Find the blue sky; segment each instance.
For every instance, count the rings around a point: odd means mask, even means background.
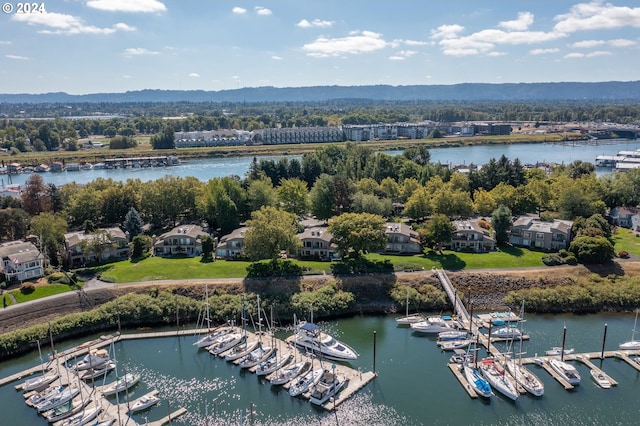
[[[324,85],[390,85],[482,83],[628,81],[639,80],[638,59],[640,51],[640,3],[636,0],[589,1],[543,0],[274,0],[257,2],[220,0],[44,0],[44,12],[16,14],[17,2],[5,2],[0,18],[0,93],[41,93],[62,91],[75,94],[149,89],[218,90],[260,86],[293,87]],[[15,9],[7,14],[7,3]]]

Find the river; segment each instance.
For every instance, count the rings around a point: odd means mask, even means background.
[[[286,392],[231,364],[193,346],[194,337],[173,337],[120,342],[114,346],[120,372],[124,369],[142,374],[141,383],[128,395],[132,400],[152,389],[158,389],[161,404],[133,418],[141,424],[158,419],[182,406],[188,409],[188,414],[174,421],[176,425],[350,425],[536,425],[551,424],[574,425],[595,424],[622,425],[637,424],[640,374],[624,362],[612,358],[592,361],[620,384],[608,390],[599,389],[590,378],[588,367],[575,362],[583,382],[573,390],[567,391],[547,373],[537,366],[529,366],[545,383],[545,395],[539,398],[523,395],[514,403],[500,396],[494,396],[487,400],[470,398],[446,365],[450,354],[438,350],[434,339],[413,334],[410,329],[397,327],[392,316],[359,316],[320,324],[325,330],[354,347],[361,354],[351,367],[365,371],[373,371],[373,333],[376,333],[376,372],[380,375],[331,414],[315,408],[305,400],[290,397]],[[606,323],[607,327],[606,350],[614,350],[620,342],[629,340],[634,321],[632,314],[599,314],[595,315],[526,315],[525,331],[532,338],[523,345],[528,357],[561,344],[564,325],[567,329],[567,347],[574,347],[577,352],[600,351]],[[46,425],[45,421],[26,405],[12,383],[0,388],[0,409],[3,425]],[[0,378],[38,364],[38,353],[33,353],[0,364]],[[57,351],[88,340],[88,338],[57,344]],[[290,334],[281,331],[280,338]]]
[[[498,158],[503,155],[512,160],[518,158],[522,163],[551,162],[568,164],[576,160],[594,162],[597,155],[614,155],[623,150],[634,150],[640,148],[639,141],[619,140],[611,140],[601,144],[553,144],[547,143],[519,144],[481,145],[430,149],[431,161],[446,164],[485,164],[492,158]],[[158,179],[168,174],[177,177],[193,176],[204,182],[212,178],[234,175],[245,176],[254,157],[240,157],[205,159],[190,159],[183,161],[181,165],[169,167],[153,168],[104,169],[81,171],[67,171],[59,173],[50,172],[41,174],[46,183],[52,183],[58,186],[73,182],[84,184],[99,178],[110,178],[117,181],[124,181],[129,178],[138,179],[144,182]],[[11,183],[24,185],[30,174],[11,175]],[[260,158],[277,160],[283,156],[264,156]],[[391,155],[398,155],[403,151],[384,151]],[[2,175],[2,184],[8,183],[9,176]],[[612,169],[598,169],[599,174],[610,172]],[[291,155],[286,158],[301,158],[301,156]]]

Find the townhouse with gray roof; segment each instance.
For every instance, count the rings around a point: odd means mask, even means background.
[[[469,220],[457,220],[452,222],[456,230],[453,235],[450,244],[450,249],[457,251],[489,252],[495,250],[496,241],[491,231],[480,226],[478,219],[473,219]]]
[[[191,257],[202,254],[202,243],[201,238],[208,234],[199,226],[191,224],[177,226],[170,231],[161,235],[158,239],[154,241],[154,255],[160,256],[183,255]]]
[[[509,241],[512,245],[557,251],[568,247],[572,237],[572,221],[555,219],[553,222],[547,222],[531,216],[525,216],[518,218],[513,224],[509,236]]]

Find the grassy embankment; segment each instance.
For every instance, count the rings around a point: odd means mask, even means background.
[[[175,155],[182,159],[189,158],[208,158],[245,156],[278,155],[292,155],[315,151],[318,147],[327,144],[305,144],[269,145],[173,149],[169,150],[152,150],[149,136],[137,136],[138,147],[124,150],[110,150],[108,147],[74,151],[36,152],[22,153],[12,156],[7,153],[0,153],[0,160],[7,162],[16,162],[28,165],[48,164],[55,161],[78,162],[98,162],[108,158],[152,156],[163,155]],[[545,142],[559,143],[566,139],[579,140],[584,137],[579,135],[567,134],[512,134],[514,135],[492,136],[455,137],[448,138],[357,142],[360,145],[366,146],[376,151],[383,150],[401,149],[415,144],[426,144],[430,147],[455,147],[490,144],[540,143]],[[108,144],[108,139],[93,139],[103,141]],[[345,143],[331,143],[340,145]]]

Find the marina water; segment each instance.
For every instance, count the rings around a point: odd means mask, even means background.
[[[568,392],[547,373],[535,365],[529,366],[545,383],[545,395],[539,398],[523,394],[515,403],[498,395],[487,400],[470,398],[447,366],[450,353],[441,352],[432,338],[414,334],[410,328],[398,328],[392,316],[358,316],[319,324],[323,329],[354,347],[361,355],[351,366],[364,372],[373,370],[373,340],[376,335],[376,372],[380,375],[331,414],[315,407],[304,399],[292,398],[281,388],[272,386],[255,375],[193,346],[194,337],[171,337],[118,342],[114,348],[119,375],[129,372],[142,374],[141,382],[128,395],[133,400],[153,389],[158,389],[161,403],[150,410],[133,416],[139,424],[159,419],[182,406],[189,412],[173,422],[177,425],[420,425],[536,425],[633,424],[637,422],[640,373],[624,362],[614,358],[591,361],[620,383],[609,390],[600,389],[590,378],[588,367],[574,361],[582,377],[581,385]],[[562,344],[563,326],[567,328],[566,347],[575,348],[576,353],[600,351],[606,323],[607,327],[606,350],[616,350],[619,343],[630,339],[634,320],[633,314],[571,315],[526,315],[525,332],[532,338],[523,345],[528,357]],[[23,403],[22,395],[14,390],[15,382],[0,388],[1,425],[45,425],[46,421]],[[39,364],[37,352],[0,364],[0,378]],[[60,351],[91,339],[87,337],[77,341],[56,344],[56,350]],[[292,333],[282,331],[278,336],[283,338]],[[116,378],[112,372],[108,382]],[[479,356],[487,355],[483,349]]]
[[[622,140],[608,140],[598,144],[558,144],[544,143],[522,144],[478,145],[460,147],[438,148],[430,148],[431,161],[452,165],[486,164],[491,158],[498,159],[502,154],[511,160],[519,158],[522,163],[536,164],[536,162],[552,162],[560,164],[568,164],[576,160],[594,162],[597,155],[614,155],[623,150],[634,150],[640,148],[638,141]],[[124,181],[128,179],[138,179],[144,182],[158,179],[168,174],[177,177],[193,176],[202,181],[207,181],[213,178],[233,175],[244,176],[253,160],[252,156],[207,159],[187,159],[177,166],[150,168],[102,169],[42,173],[45,183],[52,183],[58,186],[73,182],[84,184],[99,178],[112,179],[116,181]],[[11,183],[24,185],[30,174],[11,175]],[[284,156],[260,156],[259,159],[278,160]],[[400,155],[402,150],[384,151],[391,155]],[[8,175],[0,175],[3,184],[9,183]],[[301,159],[301,155],[291,155],[284,157]],[[611,169],[600,169],[599,173],[611,171]]]

